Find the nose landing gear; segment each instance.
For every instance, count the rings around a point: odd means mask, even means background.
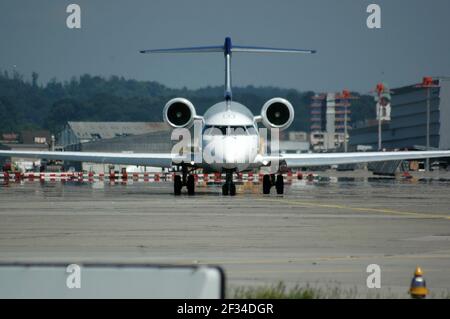
[[[175,175],[174,180],[174,195],[181,195],[181,190],[183,185],[182,180],[180,175]]]
[[[195,180],[194,175],[190,174],[189,174],[187,178],[187,181],[186,186],[188,191],[188,195],[195,195]]]
[[[236,186],[234,182],[233,181],[233,171],[227,171],[226,174],[226,180],[222,187],[222,195],[227,196],[227,195],[234,196],[236,195]]]
[[[182,166],[182,176],[178,175],[175,175],[174,180],[174,195],[181,195],[181,191],[183,186],[186,186],[188,193],[188,195],[195,195],[195,180],[194,175],[188,173],[188,170],[186,166]]]
[[[278,174],[275,179],[275,174],[267,174],[263,176],[263,194],[270,194],[270,190],[272,186],[275,186],[277,194],[279,194],[280,195],[284,193],[284,178],[282,174]]]

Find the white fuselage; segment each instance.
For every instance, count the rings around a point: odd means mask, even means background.
[[[203,156],[202,165],[205,170],[209,171],[222,172],[226,170],[245,171],[255,168],[255,160],[260,150],[259,143],[259,137],[257,124],[253,115],[248,108],[239,103],[231,101],[225,101],[213,105],[204,115],[204,124],[202,132],[202,149]]]

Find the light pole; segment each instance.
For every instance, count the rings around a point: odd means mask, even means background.
[[[427,152],[430,148],[430,87],[428,87],[426,88],[427,94],[427,112],[426,131],[426,146]],[[428,172],[430,168],[430,159],[428,158],[426,158],[426,172]]]
[[[382,127],[383,121],[390,121],[390,107],[391,93],[393,93],[388,87],[388,86],[383,83],[378,83],[375,90],[376,94],[375,98],[377,111],[378,123],[378,150],[381,151],[383,147],[382,142]]]
[[[423,77],[422,82],[422,83],[415,86],[415,87],[422,88],[426,89],[426,109],[427,107],[426,114],[426,151],[430,150],[430,135],[431,113],[431,89],[439,87],[439,85],[435,84],[432,77]],[[430,159],[426,157],[425,170],[427,172],[429,172],[430,168]]]
[[[376,90],[378,98],[377,106],[378,124],[378,150],[381,151],[382,149],[382,109],[381,111],[382,106],[381,102],[383,91],[384,93],[384,87],[383,83],[378,83],[376,87]]]

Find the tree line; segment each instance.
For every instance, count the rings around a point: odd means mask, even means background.
[[[15,71],[11,74],[4,70],[0,75],[0,133],[18,132],[25,129],[47,129],[53,133],[57,133],[67,121],[162,121],[162,110],[166,102],[173,97],[184,97],[192,101],[199,114],[203,114],[207,108],[223,99],[223,86],[208,86],[200,89],[192,90],[186,88],[178,89],[169,88],[155,81],[139,81],[117,76],[112,76],[108,78],[86,74],[79,77],[74,77],[68,81],[58,81],[54,79],[43,85],[38,84],[38,73],[32,72],[31,81],[25,80],[23,76]],[[292,130],[309,131],[311,97],[316,93],[311,91],[303,92],[293,89],[284,89],[273,87],[258,87],[248,86],[233,88],[233,99],[247,106],[255,114],[259,114],[262,106],[268,99],[276,96],[288,99],[293,105],[295,109],[295,119],[291,127]],[[354,94],[361,98],[352,102],[352,121],[356,122],[376,117],[373,96]]]

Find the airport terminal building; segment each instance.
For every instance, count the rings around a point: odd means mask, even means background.
[[[416,149],[420,150],[426,148],[427,116],[427,90],[413,85],[393,89],[391,104],[391,117],[390,121],[385,121],[382,126],[382,149]],[[450,149],[450,78],[443,78],[435,78],[434,84],[439,86],[431,89],[430,100],[430,148]],[[354,127],[351,131],[350,138],[350,145],[354,150],[359,146],[368,146],[375,150],[378,148],[378,121],[373,120]]]

